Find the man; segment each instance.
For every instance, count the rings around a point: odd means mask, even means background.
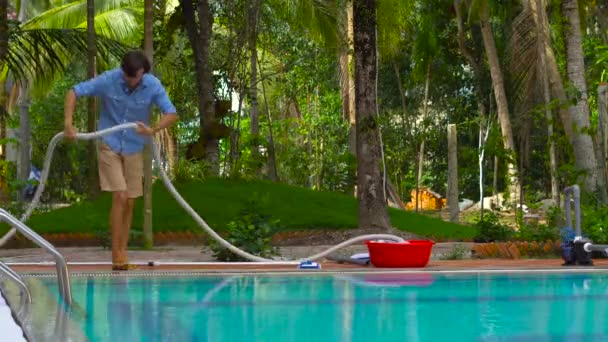
[[[73,141],[77,132],[73,126],[73,116],[77,98],[84,96],[97,96],[101,100],[102,108],[99,119],[99,130],[130,122],[137,122],[137,130],[128,129],[105,136],[98,150],[99,177],[101,190],[112,193],[112,205],[110,213],[110,227],[112,235],[112,254],[113,270],[127,270],[131,268],[128,262],[127,247],[133,212],[134,200],[143,195],[143,148],[148,139],[159,131],[172,125],[178,118],[175,108],[160,81],[150,73],[150,63],[142,51],[131,51],[123,57],[121,67],[105,72],[97,77],[78,84],[66,93],[64,113],[65,118],[64,137]],[[153,104],[158,106],[163,114],[155,126],[149,127],[150,110]]]

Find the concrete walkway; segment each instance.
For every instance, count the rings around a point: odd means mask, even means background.
[[[131,262],[147,262],[151,261],[170,262],[211,262],[216,261],[210,249],[197,246],[168,246],[156,248],[152,250],[140,250],[132,249],[128,251]],[[111,262],[111,251],[100,247],[66,247],[58,249],[66,259],[67,262]],[[26,248],[24,249],[0,249],[0,260],[6,263],[25,263],[48,262],[54,261],[52,256],[39,248]],[[292,246],[280,248],[280,255],[287,259],[301,259],[323,251],[331,247],[330,245],[320,245],[318,246]],[[471,251],[472,243],[437,243],[433,248],[431,260],[439,260],[444,254],[452,252],[457,245],[464,246],[463,250]],[[348,257],[356,253],[368,252],[366,245],[353,245],[336,252],[334,256]],[[470,254],[464,256],[468,258]]]

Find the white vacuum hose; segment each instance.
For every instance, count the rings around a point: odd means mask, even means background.
[[[208,234],[225,248],[238,255],[251,261],[258,262],[267,262],[281,264],[292,264],[299,263],[299,261],[294,261],[288,262],[281,260],[268,259],[251,254],[236,247],[224,239],[212,229],[209,226],[183,198],[175,188],[161,165],[161,158],[159,149],[154,142],[152,138],[151,140],[154,157],[161,175],[164,185],[177,201],[199,225]],[[53,137],[48,146],[44,162],[40,181],[34,196],[30,204],[20,220],[25,223],[32,213],[38,204],[48,176],[53,153],[57,144],[63,139],[64,133],[60,132]],[[317,260],[337,250],[355,243],[368,240],[379,239],[402,242],[402,238],[394,235],[386,234],[370,234],[352,238],[315,255],[300,260],[300,261],[311,260]],[[106,129],[89,133],[79,133],[75,136],[77,140],[91,140],[100,138],[109,134],[127,129],[136,129],[137,123],[125,123]],[[17,231],[13,228],[0,239],[0,247],[3,246]]]

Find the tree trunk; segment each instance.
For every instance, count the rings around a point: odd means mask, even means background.
[[[461,53],[465,58],[472,69],[476,83],[475,92],[477,100],[480,119],[482,123],[488,114],[484,100],[483,77],[484,71],[479,60],[473,56],[473,52],[468,49],[465,39],[465,31],[461,9],[462,0],[454,0],[454,8],[455,8],[458,30],[458,39],[459,49]],[[484,148],[491,125],[491,120],[489,116],[487,120],[488,124],[486,128],[485,137],[482,142],[483,124],[480,124],[480,134],[479,141],[480,152],[478,160],[479,164],[479,179],[480,201],[480,220],[483,220],[484,205],[483,200],[484,196],[483,167],[483,161],[485,152]],[[494,175],[495,179],[497,176],[496,171]]]
[[[240,157],[240,153],[239,144],[241,116],[242,112],[243,102],[245,95],[246,88],[244,86],[239,95],[239,99],[237,111],[235,114],[236,116],[236,125],[232,127],[230,135],[230,176],[233,176],[235,171],[238,171],[238,164]]]
[[[422,136],[420,147],[418,155],[418,169],[416,181],[416,212],[420,211],[419,210],[419,192],[421,180],[423,172],[424,157],[425,145],[425,129],[424,124],[427,117],[428,111],[428,103],[429,91],[430,79],[431,61],[429,61],[427,66],[427,70],[425,83],[425,87],[423,107],[422,129],[418,129]]]
[[[351,154],[356,157],[356,132],[355,99],[353,65],[353,52],[354,48],[353,27],[353,5],[351,1],[345,1],[340,13],[340,21],[341,25],[339,31],[342,36],[339,40],[344,43],[340,48],[340,56],[339,60],[341,77],[340,87],[341,87],[342,110],[343,118],[349,123],[348,134],[348,147]],[[352,189],[352,193],[356,196],[356,184],[354,189]]]
[[[350,63],[352,60],[351,51],[352,51],[351,47],[352,41],[349,40],[349,31],[352,32],[352,22],[349,22],[348,8],[352,8],[352,4],[349,3],[339,9],[339,25],[338,29],[339,35],[338,40],[341,44],[339,50],[340,84],[340,89],[342,108],[342,116],[345,121],[349,121],[350,117],[350,89],[351,85],[350,83],[351,79],[350,74]]]
[[[153,248],[153,227],[152,212],[153,208],[152,201],[152,150],[150,144],[146,144],[143,151],[144,163],[143,211],[143,248]],[[149,61],[152,69],[153,67],[153,25],[154,19],[153,0],[144,0],[144,52]]]
[[[0,66],[3,65],[5,59],[8,52],[8,47],[9,33],[7,12],[8,4],[8,0],[0,0]]]
[[[204,99],[205,107],[203,107],[201,118],[210,129],[208,131],[205,146],[205,161],[209,164],[211,175],[219,176],[219,140],[217,134],[218,133],[213,94],[212,69],[210,63],[210,47],[212,35],[212,28],[213,18],[208,0],[199,0],[198,6],[199,26],[201,42],[202,70],[204,71],[201,76],[202,92]]]
[[[87,75],[90,80],[96,76],[96,57],[97,53],[96,44],[95,17],[95,0],[87,0],[87,56],[88,62]],[[88,193],[90,198],[94,198],[98,196],[100,188],[99,187],[99,183],[97,165],[97,158],[88,158],[88,162],[89,166],[88,171]],[[87,132],[95,132],[97,128],[96,121],[96,101],[95,97],[88,97],[87,102]],[[96,142],[92,140],[88,142],[87,146],[89,155],[94,156],[97,154],[96,149]]]
[[[484,201],[484,181],[483,164],[485,153],[485,147],[491,128],[492,123],[489,116],[487,123],[485,128],[483,124],[484,113],[482,111],[481,116],[479,131],[479,150],[480,150],[478,158],[479,176],[479,185],[480,207],[480,221],[483,221]],[[482,107],[485,111],[485,106],[479,106]]]
[[[21,80],[19,87],[19,110],[20,116],[19,125],[19,158],[17,168],[17,179],[21,182],[25,182],[29,177],[31,162],[31,132],[29,110],[31,103],[31,99],[28,87],[27,81]],[[24,22],[26,20],[25,15],[25,9],[27,5],[27,0],[22,0],[20,12],[18,18],[19,22]],[[23,199],[23,191],[20,189],[18,197],[19,199]]]
[[[259,121],[259,115],[257,85],[257,27],[258,17],[261,0],[253,0],[248,2],[249,6],[248,7],[247,25],[248,29],[248,45],[250,53],[250,83],[249,96],[252,143],[251,147],[252,157],[254,160],[256,165],[258,165],[260,156]],[[261,168],[256,167],[256,173],[259,173]]]
[[[494,156],[493,171],[493,183],[492,195],[494,198],[496,205],[498,205],[498,190],[497,192],[498,184],[498,169],[499,161],[498,156]]]
[[[557,170],[557,162],[555,144],[553,134],[554,134],[553,125],[553,117],[550,105],[551,97],[547,68],[545,42],[548,38],[548,34],[544,29],[544,24],[545,8],[542,0],[530,1],[530,7],[533,12],[536,23],[538,38],[538,55],[539,57],[537,69],[538,68],[537,74],[541,76],[543,97],[545,108],[545,117],[547,121],[547,129],[549,149],[551,182],[551,197],[555,206],[559,206],[560,202],[560,195]]]
[[[595,192],[605,188],[605,184],[600,184],[601,179],[597,177],[596,160],[591,137],[587,131],[590,127],[589,116],[588,98],[585,77],[585,68],[583,51],[582,46],[582,37],[578,7],[578,1],[574,0],[564,0],[562,3],[562,11],[565,22],[565,31],[564,29],[566,48],[567,70],[568,78],[573,86],[580,92],[580,96],[575,105],[570,106],[570,113],[573,120],[573,126],[576,130],[573,129],[574,137],[573,145],[581,145],[579,146],[573,146],[576,152],[581,154],[576,156],[576,163],[579,170],[584,172],[583,186],[586,191]]]
[[[607,16],[608,12],[608,4],[604,2],[604,3],[598,1],[596,4],[594,13],[597,20],[600,35],[604,44],[608,44],[608,20]]]
[[[353,155],[357,155],[356,149],[357,151],[356,114],[355,112],[356,108],[356,101],[353,57],[352,53],[349,53],[347,58],[348,64],[348,83],[349,87],[348,90],[349,94],[348,98],[349,102],[348,107],[349,131],[349,149]],[[354,24],[353,5],[352,1],[347,1],[346,7],[347,21],[347,38],[349,51],[354,51]]]
[[[217,131],[215,115],[215,107],[213,103],[213,95],[212,72],[209,59],[210,53],[210,44],[212,33],[212,15],[208,0],[199,0],[196,13],[191,0],[179,0],[184,14],[187,32],[194,54],[198,95],[198,106],[200,118],[200,131],[198,144],[204,147],[205,154],[204,159],[209,165],[211,175],[219,175],[219,143],[216,135]]]
[[[489,12],[487,3],[483,5],[480,15],[481,30],[485,49],[490,67],[490,71],[495,98],[497,106],[499,120],[501,128],[503,144],[505,150],[514,158],[515,150],[507,99],[502,72],[494,39],[489,20]],[[519,182],[516,167],[512,160],[517,160],[511,157],[507,165],[507,170],[510,182],[509,187],[509,191],[512,200],[517,200]]]
[[[347,20],[348,24],[347,37],[349,44],[349,51],[353,51],[353,52],[348,54],[348,62],[349,94],[349,146],[353,155],[356,155],[357,144],[356,141],[357,137],[356,128],[356,102],[355,79],[354,71],[355,67],[354,63],[354,20],[353,5],[352,1],[347,1]]]
[[[381,145],[377,116],[377,86],[376,82],[377,74],[376,6],[376,0],[355,0],[353,7],[354,29],[355,67],[355,98],[357,152],[358,207],[359,227],[372,230],[388,230],[391,226],[388,214],[383,181],[384,177],[381,166]]]
[[[262,86],[264,101],[267,111],[267,115],[269,128],[268,145],[268,162],[267,160],[268,178],[274,182],[278,182],[279,180],[276,164],[276,157],[274,145],[274,141],[272,123],[272,118],[267,99],[267,95],[263,79],[265,78],[262,72],[261,65],[260,67],[260,75],[262,79]]]
[[[608,84],[602,82],[598,87],[598,141],[597,147],[598,163],[601,167],[602,172],[598,176],[604,177],[605,181],[608,181],[607,177],[608,177],[606,162],[608,159]]]
[[[0,69],[3,67],[6,56],[8,52],[8,38],[9,40],[7,9],[8,7],[8,0],[0,0]],[[7,94],[5,82],[1,82],[0,85],[3,89],[0,89],[0,140],[4,141],[6,138],[6,126],[8,113],[6,109],[6,102]],[[0,175],[0,203],[4,203],[8,198],[8,188],[7,179],[2,175]],[[0,160],[6,160],[7,146],[3,141],[0,146],[2,153],[0,156]]]
[[[449,212],[449,218],[450,222],[458,223],[459,219],[458,187],[458,171],[457,148],[457,128],[455,124],[448,124],[448,131],[448,182],[447,197]]]
[[[30,95],[26,85],[20,83],[19,90],[19,121],[20,125],[19,130],[19,159],[17,165],[17,179],[21,182],[26,182],[29,177],[31,162],[31,132],[29,110],[31,103]],[[23,192],[20,187],[18,198],[21,200],[23,199]]]

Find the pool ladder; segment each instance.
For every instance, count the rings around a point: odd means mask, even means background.
[[[31,241],[48,252],[54,257],[56,266],[59,286],[59,292],[65,304],[69,307],[72,303],[72,298],[69,274],[66,261],[54,246],[5,210],[0,207],[0,221],[8,223],[14,228]],[[18,285],[27,303],[31,303],[31,294],[25,283],[19,275],[4,263],[0,261],[0,272],[6,275]]]

